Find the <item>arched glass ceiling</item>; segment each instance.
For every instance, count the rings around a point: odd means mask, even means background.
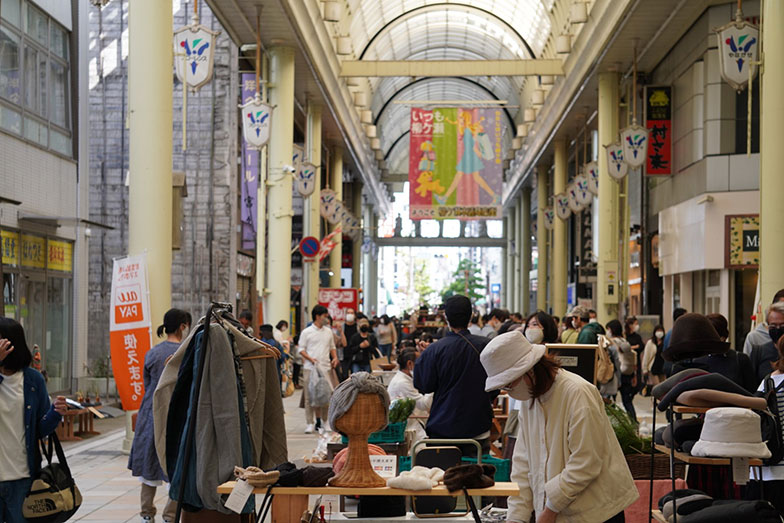
[[[460,6],[468,6],[476,8],[474,16],[478,18],[480,12],[490,13],[499,19],[507,22],[512,29],[506,29],[512,39],[512,30],[520,34],[537,56],[541,53],[551,29],[551,25],[548,13],[555,0],[348,0],[349,10],[352,16],[350,27],[350,33],[356,45],[356,49],[363,49],[374,35],[388,24],[406,13],[429,6],[439,6],[443,9],[456,9]]]

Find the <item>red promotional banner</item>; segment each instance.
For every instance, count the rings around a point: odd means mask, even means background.
[[[143,368],[145,355],[151,347],[151,325],[147,290],[146,261],[145,255],[115,259],[113,268],[110,322],[110,345],[112,368],[119,396],[125,410],[139,410],[144,394]]]
[[[646,87],[646,126],[650,133],[646,166],[646,174],[651,175],[672,175],[672,122],[671,118],[672,106],[671,87],[666,86],[662,87]]]
[[[345,311],[348,309],[356,310],[358,306],[358,289],[343,289],[323,288],[319,290],[318,297],[319,304],[326,307],[334,321],[345,321]]]

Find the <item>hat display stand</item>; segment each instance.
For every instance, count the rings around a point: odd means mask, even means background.
[[[386,485],[386,481],[373,470],[370,462],[368,448],[368,438],[370,434],[383,428],[386,422],[385,410],[380,397],[376,394],[359,393],[353,405],[334,425],[337,430],[347,435],[348,439],[348,457],[345,465],[337,475],[330,480],[330,486],[339,487],[355,487],[359,488],[382,487]]]
[[[660,510],[653,510],[653,477],[655,457],[656,452],[668,454],[670,459],[670,479],[672,483],[672,491],[676,490],[676,476],[673,471],[676,460],[691,465],[726,466],[732,467],[732,458],[718,458],[696,457],[682,451],[676,451],[675,441],[669,448],[663,445],[651,444],[651,474],[649,494],[649,523],[654,520],[665,523],[669,521],[676,523],[678,519],[677,508],[677,500],[673,498],[673,515],[670,520],[666,519]],[[673,421],[677,418],[681,419],[684,414],[704,415],[709,409],[717,407],[696,407],[675,405],[675,402],[670,402],[667,411],[669,420]],[[763,461],[755,458],[749,458],[749,466],[759,467],[759,477],[762,478],[762,471]],[[653,396],[653,408],[652,435],[656,430],[656,422],[657,398]],[[760,498],[764,498],[763,481],[760,481]],[[730,487],[734,484],[731,473],[729,477]]]

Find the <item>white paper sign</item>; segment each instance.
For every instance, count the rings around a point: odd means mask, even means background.
[[[740,485],[744,485],[748,483],[749,479],[749,458],[731,458],[732,465],[733,477],[733,483]]]
[[[238,514],[242,512],[249,498],[253,492],[253,487],[246,480],[238,480],[224,505],[227,508]]]
[[[372,455],[370,458],[371,465],[374,471],[380,476],[385,479],[390,479],[396,477],[398,460],[398,456],[390,456]]]

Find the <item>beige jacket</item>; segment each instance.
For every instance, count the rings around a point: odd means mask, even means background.
[[[508,521],[529,522],[532,512],[540,514],[547,505],[558,514],[557,522],[597,523],[609,519],[633,503],[639,495],[606,413],[600,394],[596,387],[571,372],[560,370],[551,389],[537,400],[523,401],[520,407],[519,418],[520,426],[515,447],[511,479],[520,486],[520,496],[509,498]]]

